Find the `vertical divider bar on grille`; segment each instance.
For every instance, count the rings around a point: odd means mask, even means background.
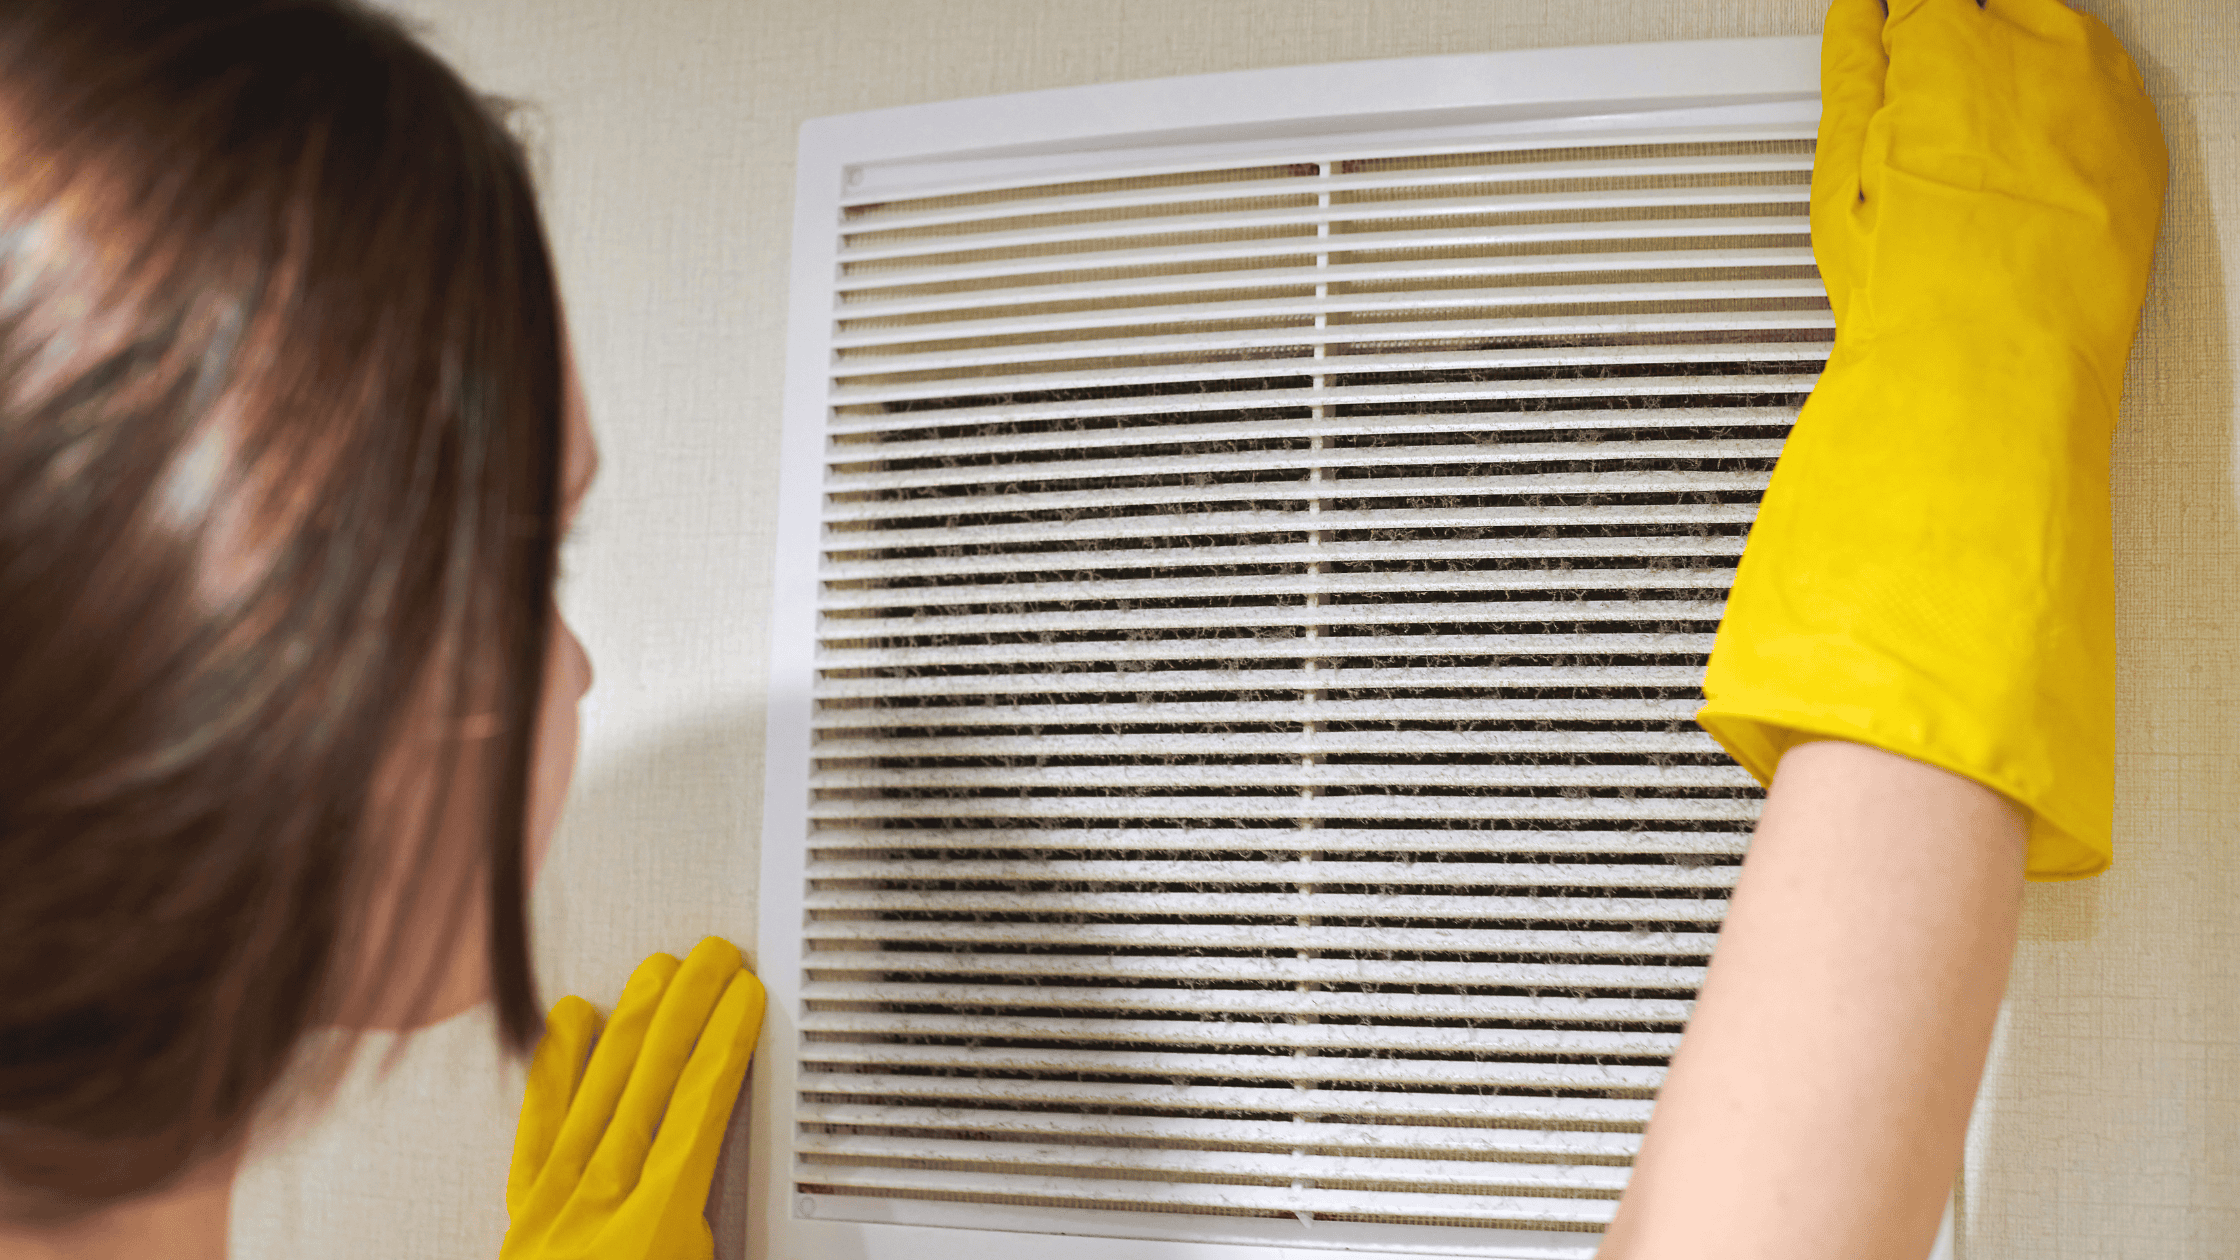
[[[1808,243],[1809,134],[1760,139],[1514,148],[1178,172],[849,206],[843,232],[829,428],[795,1181],[802,1194],[1590,1231],[1608,1221],[1712,944],[1762,794],[1690,721],[1724,593],[1768,473],[1833,335]]]

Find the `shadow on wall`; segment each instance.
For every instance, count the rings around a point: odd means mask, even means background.
[[[507,1224],[503,1193],[524,1082],[523,1066],[500,1057],[487,1005],[413,1035],[387,1073],[380,1070],[393,1038],[370,1036],[329,1107],[273,1115],[235,1189],[230,1253],[240,1260],[391,1260],[395,1257],[494,1256]],[[540,982],[546,1001],[574,992],[609,1007],[634,964],[656,950],[684,951],[710,931],[752,946],[761,788],[762,713],[757,709],[727,719],[689,724],[616,754],[588,751],[550,860],[535,892]],[[743,1196],[720,1167],[713,1205],[720,1258],[743,1256]],[[732,1132],[743,1133],[743,1107]]]
[[[631,968],[653,952],[665,950],[680,956],[707,933],[721,934],[739,945],[753,968],[763,769],[764,714],[759,706],[674,726],[613,752],[587,747],[552,856],[536,891],[540,978],[547,1000],[577,992],[606,1007],[619,994]],[[736,1109],[709,1203],[718,1260],[744,1256],[744,1166],[747,1107]]]
[[[725,935],[751,954],[754,937],[762,786],[763,713],[759,707],[680,723],[615,750],[587,747],[568,801],[552,857],[535,891],[540,980],[546,993],[618,994],[635,964],[657,950],[681,953],[709,932]]]
[[[2113,457],[2118,657],[2115,866],[2098,879],[2028,889],[2013,981],[1972,1134],[1959,1242],[1969,1260],[2134,1256],[2225,1256],[2240,1222],[2240,721],[2240,509],[2225,260],[2218,245],[2199,118],[2176,73],[2145,50],[2120,13],[2109,15],[2155,93],[2172,160],[2164,223]]]

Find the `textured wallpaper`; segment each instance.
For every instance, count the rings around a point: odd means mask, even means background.
[[[548,997],[575,991],[609,1003],[638,959],[714,932],[753,941],[766,613],[796,127],[806,117],[964,96],[1262,66],[1576,44],[1816,33],[1818,0],[647,0],[397,0],[481,88],[530,102],[580,367],[606,464],[568,559],[563,603],[597,664],[575,797],[538,895],[539,956]],[[2115,499],[2121,665],[2116,868],[2093,882],[2031,888],[2011,998],[1971,1139],[1959,1241],[1968,1259],[2229,1256],[2240,1233],[2240,546],[2232,339],[2240,232],[2240,7],[2227,0],[2090,0],[2130,48],[2158,102],[2174,161],[2166,221],[2117,443]],[[520,1077],[497,1061],[486,1022],[472,1014],[395,1046],[381,1039],[325,1114],[272,1126],[236,1191],[235,1252],[242,1260],[494,1257]]]
[[[2173,160],[2165,218],[2114,450],[2114,502],[2119,660],[2115,867],[2099,880],[2031,889],[2009,1001],[1971,1135],[1961,1232],[1968,1257],[2232,1256],[2240,1238],[2240,502],[2235,493],[2234,315],[2240,312],[2240,108],[2232,78],[2240,62],[2240,4],[2158,3],[2083,6],[2104,17],[2131,50],[2155,98]]]

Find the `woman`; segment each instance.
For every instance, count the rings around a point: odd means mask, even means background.
[[[314,1027],[415,1027],[489,997],[515,1050],[539,1029],[522,902],[565,786],[588,665],[550,604],[554,546],[597,461],[570,387],[554,280],[520,154],[488,107],[387,21],[344,0],[35,0],[0,7],[0,1028],[0,1256],[221,1256],[225,1197],[247,1124]],[[1774,787],[1709,982],[1605,1251],[1607,1256],[1918,1255],[1934,1226],[2005,974],[2022,874],[2085,875],[2106,861],[2105,774],[2105,449],[2160,205],[2162,146],[2136,72],[2103,28],[2047,0],[1838,0],[1831,12],[1813,236],[1838,320],[1838,347],[1774,479],[1714,655],[1705,724]],[[752,1042],[736,954],[702,947],[689,962],[648,961],[583,1067],[596,1020],[564,1001],[535,1063],[509,1190],[508,1255],[678,1255],[706,1249],[696,1203],[745,1053],[703,1066],[692,1042]],[[652,1193],[615,1206],[572,1193],[609,1159],[642,1162]]]
[[[416,1028],[491,999],[504,1045],[522,1051],[542,1029],[524,903],[569,778],[589,661],[553,606],[556,548],[598,461],[569,373],[555,279],[524,159],[497,112],[387,18],[346,0],[61,0],[0,5],[0,812],[0,1255],[223,1255],[226,1194],[247,1130],[313,1028]]]

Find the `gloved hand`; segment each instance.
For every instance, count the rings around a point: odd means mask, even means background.
[[[500,1253],[502,1260],[706,1260],[714,1250],[703,1212],[717,1157],[760,1027],[766,995],[732,944],[712,936],[702,941],[681,965],[671,954],[654,954],[634,971],[603,1030],[590,1003],[570,995],[555,1005],[532,1061],[506,1192],[511,1223]]]
[[[2081,878],[2104,870],[2111,853],[2114,658],[2108,452],[2160,217],[2168,153],[2139,72],[2105,25],[2048,0],[1889,0],[1834,0],[1823,37],[1822,111],[1812,188],[1811,237],[1838,327],[1830,361],[1790,435],[1746,547],[1709,665],[1699,723],[1763,783],[1801,735],[1822,735],[1873,745],[1977,779],[2032,811],[2026,874],[2035,879]]]

